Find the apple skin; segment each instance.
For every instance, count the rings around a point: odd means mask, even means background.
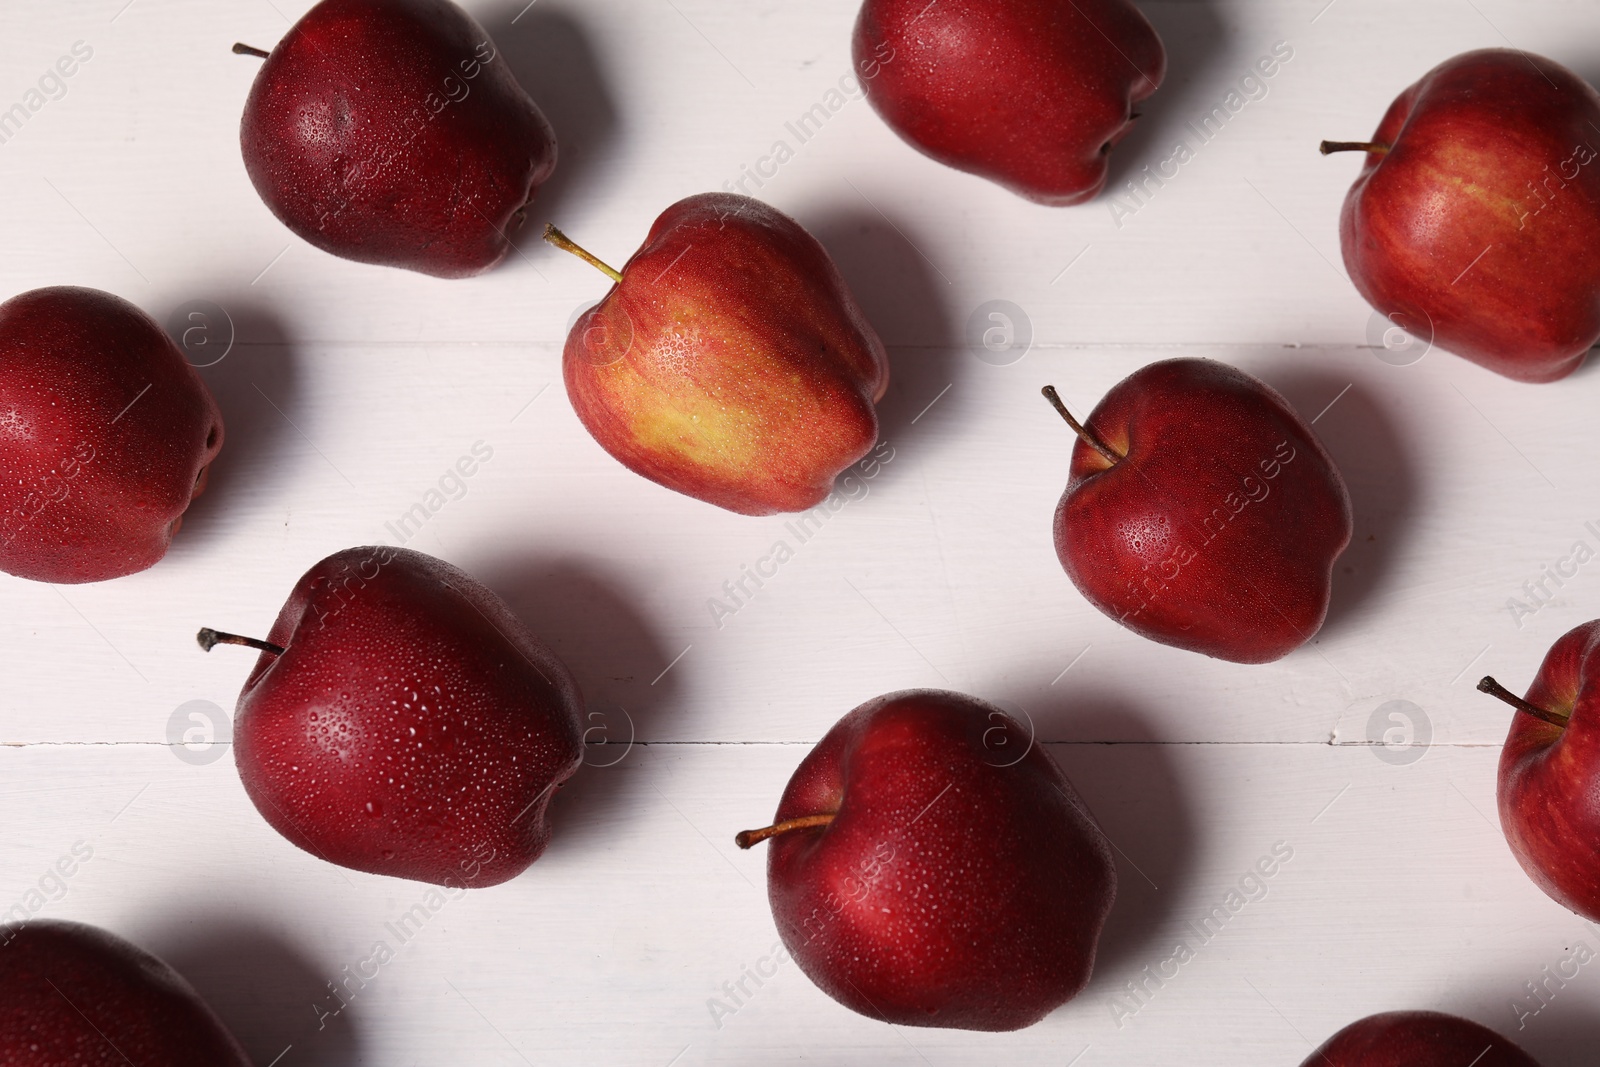
[[[1308,641],[1322,625],[1330,601],[1332,565],[1351,540],[1353,521],[1349,497],[1336,465],[1312,432],[1277,392],[1244,371],[1211,360],[1180,358],[1150,364],[1112,387],[1085,424],[1124,459],[1113,466],[1081,438],[1072,453],[1070,480],[1054,514],[1054,542],[1062,567],[1085,597],[1102,612],[1145,638],[1229,661],[1255,664],[1279,659]]]
[[[130,1064],[170,1067],[250,1067],[249,1057],[185,979],[161,960],[109,932],[84,924],[54,920],[33,920],[0,928],[0,1061],[10,1067],[126,1067]]]
[[[1497,796],[1501,824],[1511,850],[1532,880],[1557,902],[1592,921],[1600,922],[1600,727],[1600,619],[1576,627],[1560,637],[1549,650],[1525,698],[1530,704],[1571,717],[1565,729],[1519,711],[1514,715],[1499,764]]]
[[[1106,184],[1110,149],[1125,136],[1135,119],[1133,106],[1156,91],[1164,76],[1167,58],[1161,40],[1140,11],[1126,0],[981,0],[865,0],[855,27],[852,52],[869,101],[889,127],[915,148],[941,163],[985,177],[1028,199],[1048,206],[1067,206],[1093,199]]]
[[[1116,874],[1108,841],[1066,777],[1019,723],[991,704],[958,693],[915,689],[881,696],[856,708],[832,728],[799,766],[785,789],[774,822],[823,812],[836,815],[829,826],[784,832],[771,838],[768,865],[769,898],[779,933],[787,949],[810,979],[846,1008],[896,1024],[1004,1032],[1032,1025],[1083,989],[1090,978],[1100,931],[1115,898]]]
[[[606,298],[576,321],[564,349],[564,379],[574,410],[596,441],[629,469],[663,486],[738,513],[760,515],[808,510],[826,499],[838,474],[868,454],[878,438],[875,404],[888,388],[888,354],[823,247],[795,221],[753,198],[717,193],[692,196],[664,210]]]
[[[292,843],[330,862],[358,870],[468,889],[501,883],[524,871],[544,851],[551,833],[545,814],[550,799],[582,762],[582,700],[568,670],[491,591],[446,562],[404,548],[370,547],[341,551],[313,566],[297,583],[266,639],[287,649],[281,657],[264,651],[245,683],[235,712],[234,753],[244,787],[263,817]]]
[[[468,277],[491,269],[504,259],[537,187],[552,174],[558,150],[549,121],[515,78],[481,26],[450,0],[322,0],[297,22],[266,59],[249,93],[241,125],[241,147],[251,181],[270,210],[298,236],[329,253],[359,262],[399,267],[444,278]]]
[[[1448,1014],[1426,1011],[1399,1011],[1368,1016],[1341,1029],[1304,1061],[1302,1067],[1468,1067],[1539,1067],[1538,1063],[1509,1040],[1479,1024]]]
[[[1344,264],[1357,288],[1373,307],[1417,332],[1430,323],[1433,343],[1507,377],[1524,382],[1551,382],[1575,371],[1600,333],[1600,96],[1580,77],[1552,61],[1512,50],[1488,49],[1459,55],[1435,68],[1393,102],[1371,141],[1392,146],[1386,155],[1368,152],[1362,173],[1347,195],[1340,220]]]
[[[0,304],[0,570],[26,579],[61,584],[100,582],[148,569],[164,556],[191,500],[203,491],[209,467],[223,444],[222,416],[211,393],[165,332],[137,307],[111,294],[87,288],[57,287],[29,291]]]

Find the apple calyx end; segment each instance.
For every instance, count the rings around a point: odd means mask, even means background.
[[[593,266],[617,283],[621,283],[623,279],[622,274],[573,241],[552,224],[547,223],[542,236],[545,241],[579,258]]]
[[[1320,143],[1319,150],[1321,154],[1327,155],[1339,152],[1360,151],[1375,154],[1382,156],[1387,154],[1392,146],[1376,142],[1353,142],[1324,140]]]
[[[1491,676],[1486,676],[1477,683],[1476,688],[1481,692],[1494,696],[1515,708],[1551,725],[1564,729],[1568,724],[1570,716],[1547,710],[1531,703],[1506,689]]]
[[[785,820],[760,829],[743,831],[735,835],[735,843],[742,849],[748,849],[763,841],[780,834],[802,829],[826,827],[834,820],[835,814],[820,814]]]
[[[261,640],[219,631],[203,626],[196,635],[197,642],[204,651],[209,652],[218,644],[230,644],[253,648],[279,656],[283,655],[286,651],[284,647]]]
[[[1114,465],[1127,458],[1116,452],[1107,445],[1094,433],[1072,416],[1053,385],[1045,385],[1040,392],[1051,404],[1077,435],[1082,440],[1102,456],[1109,463]]]
[[[264,59],[269,58],[270,53],[255,47],[241,43],[236,42],[232,47],[231,51],[237,55],[246,55],[253,56]]]

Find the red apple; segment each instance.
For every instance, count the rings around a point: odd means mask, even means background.
[[[0,1064],[17,1067],[251,1067],[246,1054],[188,982],[164,962],[104,930],[83,924],[51,920],[0,927]]]
[[[26,292],[0,305],[0,570],[28,579],[61,584],[102,581],[147,569],[164,556],[191,500],[203,490],[206,475],[223,442],[222,418],[212,395],[166,333],[137,307],[108,293],[86,288],[56,287]]]
[[[220,640],[263,650],[239,697],[232,748],[245,789],[265,819],[291,842],[325,860],[358,870],[466,888],[496,885],[522,872],[540,855],[551,837],[545,811],[555,790],[577,770],[582,757],[581,697],[565,667],[489,589],[445,562],[404,548],[372,547],[343,550],[316,565],[299,580],[264,643],[203,629],[200,642],[207,650]]]
[[[1031,200],[1055,207],[1091,200],[1105,185],[1110,150],[1132,127],[1135,105],[1158,89],[1166,69],[1163,43],[1137,7],[1125,0],[865,0],[855,27],[852,51],[870,103],[891,128],[915,148],[947,165],[985,177]]]
[[[1304,1061],[1302,1067],[1539,1067],[1538,1063],[1511,1042],[1477,1023],[1444,1013],[1420,1011],[1402,1011],[1371,1015],[1341,1029]]]
[[[1415,333],[1430,329],[1433,343],[1515,380],[1546,383],[1575,371],[1600,335],[1600,96],[1582,78],[1550,60],[1506,48],[1469,52],[1440,64],[1395,100],[1369,143],[1324,142],[1323,151],[1365,151],[1365,168],[1346,199],[1341,220],[1342,253],[1350,276],[1368,302]]]
[[[1259,379],[1217,361],[1183,358],[1149,364],[1113,387],[1080,428],[1048,386],[1045,393],[1080,434],[1072,456],[1070,480],[1054,515],[1054,541],[1061,564],[1083,595],[1106,615],[1151,640],[1237,662],[1260,663],[1280,658],[1311,639],[1323,623],[1330,598],[1332,565],[1352,537],[1351,505],[1343,480],[1322,444],[1282,397]]]
[[[992,1031],[1013,1030],[1033,1024],[1083,989],[1091,974],[1099,934],[1115,897],[1116,879],[1109,843],[1065,776],[1022,727],[997,707],[963,694],[917,689],[890,694],[862,704],[833,727],[798,767],[780,801],[773,826],[738,835],[741,848],[771,838],[768,873],[770,902],[781,939],[802,970],[830,996],[855,1011],[890,1023]]]
[[[1518,707],[1500,758],[1497,795],[1501,825],[1513,853],[1532,880],[1557,902],[1593,921],[1600,921],[1600,619],[1569,630],[1550,648],[1524,700],[1516,697],[1488,677],[1478,687]]]
[[[266,57],[246,102],[240,133],[245,166],[256,190],[273,213],[301,238],[330,253],[361,262],[401,267],[445,278],[472,276],[496,266],[511,251],[510,234],[520,225],[538,187],[555,169],[555,137],[545,116],[516,80],[483,28],[451,0],[322,0],[301,18],[269,54],[239,44],[234,50]]]
[[[596,265],[617,283],[609,294],[576,322],[565,344],[564,377],[573,408],[598,443],[631,470],[671,489],[749,516],[808,510],[826,499],[838,474],[865,456],[877,440],[876,404],[888,387],[886,351],[822,246],[796,222],[759,201],[733,194],[703,194],[682,200],[661,213],[642,246],[618,273],[550,227],[545,238]]]

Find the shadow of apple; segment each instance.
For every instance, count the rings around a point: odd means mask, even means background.
[[[576,215],[569,198],[580,194],[591,198],[604,183],[606,167],[619,128],[619,114],[609,87],[610,80],[582,15],[542,1],[510,0],[476,15],[519,83],[531,95],[555,129],[558,151],[557,167],[549,180],[539,188],[528,219],[512,239],[518,246],[529,250],[540,242],[545,222],[559,214]]]
[[[255,1064],[269,1064],[292,1046],[292,1062],[300,1067],[347,1067],[362,1060],[358,1001],[336,1014],[324,1014],[316,1009],[336,1006],[327,984],[338,979],[346,961],[315,958],[309,950],[264,925],[216,915],[192,915],[180,926],[173,926],[141,939],[142,945],[166,961],[189,981],[243,1046]]]
[[[878,406],[879,438],[897,449],[913,449],[922,435],[939,433],[938,427],[960,410],[958,385],[941,398],[939,394],[958,380],[961,355],[959,328],[950,315],[951,287],[917,247],[910,222],[889,220],[872,210],[831,206],[800,213],[798,220],[828,251],[864,313],[890,352],[890,383]],[[904,466],[885,468],[885,478],[899,477]],[[929,410],[927,406],[938,398],[940,406]]]
[[[1331,601],[1322,634],[1333,635],[1347,627],[1363,625],[1371,619],[1371,595],[1382,586],[1406,548],[1426,491],[1416,473],[1412,447],[1402,434],[1401,422],[1367,385],[1336,374],[1297,370],[1263,375],[1309,421],[1337,397],[1337,403],[1318,418],[1313,430],[1334,459],[1350,494],[1354,519],[1352,543],[1335,563]]]
[[[629,758],[634,744],[660,732],[659,713],[675,694],[680,671],[660,675],[676,653],[661,642],[654,626],[636,607],[639,598],[628,593],[627,582],[600,563],[571,556],[493,561],[473,569],[476,577],[503,598],[523,623],[554,651],[576,678],[585,702],[585,764],[561,789],[552,802],[553,853],[591,836],[580,827],[611,825],[647,801],[629,773],[638,757]]]
[[[1036,738],[1076,787],[1112,844],[1118,873],[1117,898],[1100,940],[1094,978],[1084,996],[1118,986],[1146,965],[1159,963],[1172,947],[1156,933],[1171,921],[1194,862],[1196,828],[1191,817],[1190,790],[1174,758],[1180,747],[1162,744],[1143,713],[1112,696],[1068,693],[1057,704],[1023,705],[1033,723]]]
[[[1600,1016],[1591,1004],[1570,999],[1565,1002],[1554,1000],[1536,1016],[1525,1020],[1525,1026],[1519,1030],[1513,1024],[1515,1013],[1509,1010],[1493,1021],[1492,1026],[1519,1045],[1544,1067],[1592,1067],[1600,1041]]]
[[[233,346],[215,363],[197,370],[215,397],[222,412],[225,433],[223,446],[207,478],[205,491],[189,508],[171,551],[176,555],[205,548],[237,526],[237,510],[247,498],[259,501],[263,487],[284,484],[274,472],[284,469],[283,453],[298,441],[288,419],[293,418],[300,399],[301,384],[295,340],[277,311],[252,299],[224,294],[215,300],[232,322]]]
[[[1192,149],[1196,146],[1184,123],[1205,114],[1222,99],[1228,88],[1219,69],[1228,55],[1228,29],[1217,12],[1215,0],[1162,0],[1137,4],[1160,36],[1167,54],[1168,70],[1160,88],[1150,97],[1135,106],[1142,117],[1111,153],[1106,190],[1094,203],[1099,204],[1107,196],[1116,195],[1123,184],[1147,166],[1153,168],[1168,157],[1178,140],[1187,140]],[[1241,76],[1255,56],[1239,56],[1238,61]],[[1260,44],[1264,51],[1271,43],[1263,40]]]

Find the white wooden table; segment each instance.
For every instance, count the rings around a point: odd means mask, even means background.
[[[469,3],[557,127],[563,160],[509,263],[480,280],[448,282],[336,260],[291,237],[256,198],[238,157],[237,118],[258,62],[228,53],[235,39],[270,48],[307,0],[35,0],[0,12],[0,107],[10,106],[80,40],[94,53],[0,150],[0,296],[62,282],[116,291],[163,319],[199,300],[221,306],[237,330],[232,352],[204,372],[225,410],[229,443],[169,558],[148,573],[85,588],[0,580],[0,905],[101,924],[162,954],[188,975],[263,1066],[507,1064],[1297,1064],[1326,1034],[1368,1012],[1408,1007],[1457,1011],[1509,1034],[1549,1067],[1591,1065],[1600,1031],[1600,973],[1587,966],[1518,1030],[1526,984],[1600,933],[1544,897],[1518,869],[1497,827],[1493,784],[1508,709],[1471,688],[1488,671],[1521,692],[1555,637],[1600,612],[1600,563],[1584,568],[1535,614],[1515,620],[1506,603],[1600,521],[1593,368],[1552,386],[1518,386],[1439,351],[1400,367],[1372,348],[1371,314],[1343,274],[1336,218],[1359,159],[1317,155],[1320,138],[1364,138],[1400,89],[1453,53],[1510,42],[1600,77],[1595,0],[1149,0],[1172,72],[1114,163],[1118,183],[1188,142],[1195,156],[1143,201],[1046,210],[918,156],[852,98],[803,146],[785,129],[848,72],[852,0],[542,0]],[[494,456],[410,541],[483,577],[564,657],[627,751],[615,765],[586,767],[554,804],[555,844],[524,877],[446,904],[403,946],[385,925],[427,897],[428,887],[335,869],[280,840],[247,802],[225,747],[179,748],[191,712],[213,718],[219,742],[251,656],[196,649],[199,625],[262,633],[300,572],[331,550],[374,541],[478,441]],[[806,747],[862,699],[913,685],[958,688],[1027,711],[1118,847],[1121,890],[1091,988],[1038,1026],[1008,1036],[887,1027],[837,1007],[789,964],[734,1004],[725,989],[771,952],[763,854],[737,851],[733,831],[763,822]],[[613,463],[579,426],[559,381],[560,343],[573,313],[604,293],[603,278],[534,238],[547,217],[605,258],[624,260],[668,202],[736,179],[785,138],[796,154],[755,192],[808,225],[833,253],[892,352],[893,382],[881,409],[894,460],[737,613],[714,624],[708,601],[783,535],[783,519],[744,519],[653,486]],[[1332,617],[1315,644],[1269,666],[1228,665],[1140,640],[1088,607],[1056,564],[1049,533],[1072,442],[1037,390],[1052,381],[1080,412],[1140,364],[1181,353],[1225,359],[1267,379],[1310,418],[1342,469],[1356,505],[1356,539],[1338,566]],[[1293,857],[1176,975],[1138,1001],[1123,995],[1276,844]],[[971,346],[970,324],[993,299],[1022,309],[1032,344],[1008,363]],[[1279,41],[1293,56],[1209,143],[1189,131]],[[384,940],[399,951],[344,1011],[318,1021],[328,989]],[[1428,748],[1376,749],[1380,741],[1398,708]],[[59,883],[48,872],[75,846],[93,855]]]

